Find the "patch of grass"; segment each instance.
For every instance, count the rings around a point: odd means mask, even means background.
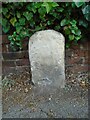
[[[10,87],[14,86],[15,82],[14,80],[10,79],[5,76],[2,80],[2,88],[12,88]]]

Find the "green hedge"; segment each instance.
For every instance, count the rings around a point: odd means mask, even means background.
[[[1,24],[2,24],[3,32],[7,34],[11,45],[14,50],[21,50],[22,48],[22,41],[25,37],[29,37],[35,32],[40,30],[49,29],[53,29],[60,32],[65,35],[66,39],[66,47],[69,47],[72,42],[76,43],[86,36],[88,35],[90,28],[89,29],[90,13],[90,6],[88,2],[66,2],[57,2],[59,3],[53,2],[31,2],[27,3],[23,2],[19,2],[15,3],[3,3],[2,6],[2,11],[0,10],[2,13],[2,20],[0,20]]]

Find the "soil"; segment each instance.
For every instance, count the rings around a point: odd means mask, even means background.
[[[2,82],[3,82],[2,95],[2,106],[3,108],[2,113],[3,111],[2,117],[5,118],[88,118],[88,83],[84,82],[86,81],[81,81],[77,82],[74,80],[71,81],[67,80],[65,88],[61,89],[62,88],[55,89],[57,88],[50,88],[47,86],[35,86],[31,84],[31,81],[29,84],[30,77],[28,72],[20,74],[11,74],[3,79]]]

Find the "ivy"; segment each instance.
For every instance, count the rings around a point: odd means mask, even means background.
[[[14,26],[16,21],[17,21],[16,17],[10,19],[10,24],[11,22],[12,26]]]
[[[85,18],[86,18],[87,21],[90,21],[90,5],[86,5],[88,6],[85,6],[82,10],[83,13]]]
[[[47,3],[49,2],[45,2],[41,5],[44,6],[46,8],[46,12],[49,13],[52,8],[59,6],[58,4],[54,2],[51,2]]]
[[[65,35],[66,41],[66,47],[70,47],[70,46],[72,42],[77,43],[82,39],[82,37],[88,34],[90,29],[89,27],[90,15],[90,6],[88,2],[86,2],[86,3],[82,1],[81,2],[77,2],[73,1],[75,2],[46,2],[28,2],[7,3],[3,3],[2,6],[2,11],[0,8],[0,13],[2,13],[2,22],[0,18],[0,24],[2,24],[3,32],[8,34],[8,38],[10,41],[10,45],[12,46],[13,50],[21,50],[23,49],[22,46],[23,39],[26,37],[30,37],[33,33],[40,30],[49,29],[53,29],[58,31]]]

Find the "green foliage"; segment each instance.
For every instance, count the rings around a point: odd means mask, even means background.
[[[90,21],[90,5],[86,5],[88,6],[85,6],[82,10],[83,13],[85,18],[86,18],[87,21]]]
[[[2,81],[2,88],[11,88],[13,85],[14,87],[15,81],[10,79],[5,76],[3,80]]]
[[[80,2],[75,2],[75,5],[78,7],[82,6],[84,3],[84,1]]]
[[[44,6],[46,8],[46,12],[49,13],[52,8],[59,6],[57,3],[53,2],[45,2],[41,5]]]
[[[71,21],[67,19],[63,19],[61,22],[61,26],[65,26],[64,29],[65,34],[68,35],[68,40],[71,41],[73,40],[78,41],[81,37],[81,32],[79,28],[78,28],[76,24],[77,24],[77,21],[73,20],[71,20]]]
[[[89,33],[88,31],[90,30],[89,26],[90,16],[90,7],[89,3],[86,3],[82,1],[83,2],[65,2],[67,3],[61,2],[55,3],[57,2],[32,2],[26,3],[26,2],[8,3],[3,3],[2,6],[3,6],[1,11],[3,16],[2,21],[0,20],[1,25],[2,23],[3,32],[8,34],[8,38],[10,41],[11,45],[14,50],[22,50],[22,44],[23,40],[25,37],[29,37],[35,32],[40,30],[49,29],[53,29],[58,31],[64,34],[67,42],[66,47],[69,47],[72,42],[78,43],[77,42],[82,39],[81,38]]]

